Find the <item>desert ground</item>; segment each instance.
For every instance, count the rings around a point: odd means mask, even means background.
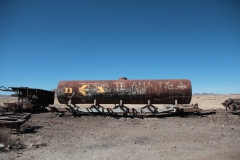
[[[193,160],[223,160],[227,159],[234,160],[240,159],[240,113],[233,114],[225,110],[221,103],[229,98],[240,98],[240,95],[193,95],[191,103],[193,104],[198,103],[199,108],[206,110],[215,110],[216,114],[192,115],[181,117],[171,116],[163,117],[139,118],[91,116],[86,116],[74,117],[70,112],[63,116],[59,116],[50,112],[36,114],[32,114],[32,118],[22,126],[20,135],[13,131],[9,135],[12,140],[10,150],[6,151],[0,152],[0,159],[59,159],[122,159],[177,159],[184,160],[188,159]],[[17,98],[0,98],[0,106],[5,102],[15,102]],[[55,104],[59,104],[56,99]]]

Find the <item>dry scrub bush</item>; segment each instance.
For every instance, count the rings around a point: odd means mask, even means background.
[[[4,127],[0,127],[0,144],[5,146],[1,148],[0,147],[0,151],[3,151],[8,149],[8,144],[9,146],[11,142],[10,133],[9,129]]]

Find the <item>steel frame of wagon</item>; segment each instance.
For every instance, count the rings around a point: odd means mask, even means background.
[[[198,108],[198,104],[192,105],[181,104],[177,104],[171,105],[172,104],[165,105],[165,107],[160,109],[150,103],[150,99],[147,105],[146,105],[141,108],[130,108],[124,105],[121,100],[120,100],[119,104],[115,104],[115,106],[111,108],[104,108],[100,103],[99,105],[95,99],[93,104],[86,108],[80,107],[79,106],[75,104],[71,104],[70,100],[68,104],[66,104],[67,108],[71,113],[81,115],[87,114],[92,115],[98,114],[103,115],[115,116],[119,115],[126,116],[142,116],[140,117],[149,116],[155,116],[160,115],[167,114],[196,113],[201,113],[202,109]],[[49,106],[58,110],[59,107],[56,105],[51,105]]]

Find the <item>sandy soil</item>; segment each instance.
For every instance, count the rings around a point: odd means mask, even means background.
[[[185,159],[190,159],[213,160],[218,159],[222,160],[229,159],[240,159],[240,114],[232,114],[225,111],[221,103],[228,98],[240,98],[240,95],[194,95],[191,103],[198,103],[200,108],[205,109],[217,109],[215,114],[211,114],[202,116],[172,117],[162,117],[146,118],[142,119],[138,118],[123,118],[95,116],[88,116],[74,117],[69,113],[61,118],[52,113],[33,114],[31,121],[25,123],[21,130],[24,132],[18,135],[12,131],[11,136],[17,144],[15,145],[23,149],[12,149],[9,151],[0,153],[0,159]],[[1,103],[4,101],[0,99]]]

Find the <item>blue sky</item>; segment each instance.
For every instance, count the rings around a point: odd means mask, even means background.
[[[17,87],[24,86],[49,90],[56,88],[59,80],[112,80],[124,76],[130,79],[177,79],[186,78],[191,80],[193,93],[240,93],[240,1],[236,0],[130,0],[40,0],[0,0],[0,86],[11,87]]]

